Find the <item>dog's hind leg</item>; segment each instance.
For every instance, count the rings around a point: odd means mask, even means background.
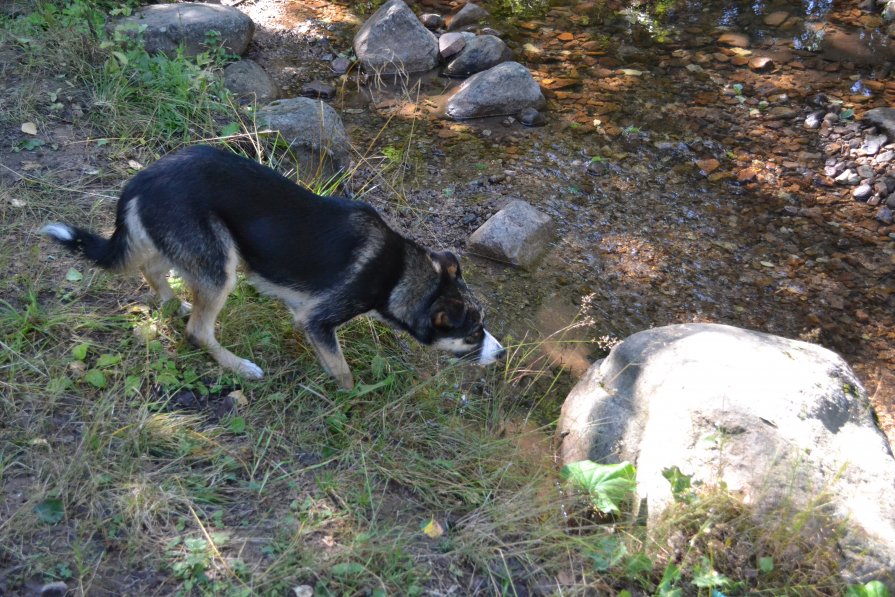
[[[324,326],[309,326],[305,331],[308,340],[314,348],[320,361],[328,373],[333,376],[342,388],[348,390],[352,389],[354,384],[353,378],[338,341],[334,327]]]
[[[170,285],[167,276],[171,269],[171,264],[161,256],[147,260],[140,268],[144,277],[163,305],[169,301],[177,298]],[[178,313],[182,316],[188,315],[191,309],[191,305],[189,302],[180,300],[179,303]]]
[[[186,279],[193,293],[193,302],[191,314],[186,329],[188,339],[193,343],[206,349],[209,353],[223,368],[231,370],[248,378],[259,379],[263,377],[263,370],[250,360],[238,357],[222,346],[215,337],[215,322],[229,294],[236,286],[236,265],[237,261],[235,251],[231,251],[227,264],[226,281],[221,285],[215,285],[205,281]]]

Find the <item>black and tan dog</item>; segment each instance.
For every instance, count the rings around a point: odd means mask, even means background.
[[[505,353],[498,341],[483,328],[483,310],[465,283],[455,254],[431,252],[392,230],[369,204],[315,195],[271,169],[231,153],[199,145],[169,155],[137,174],[125,187],[118,202],[116,227],[110,239],[67,224],[49,224],[41,230],[69,249],[81,253],[97,265],[116,272],[139,269],[163,302],[175,298],[166,276],[171,269],[179,271],[194,298],[186,330],[189,340],[206,349],[222,366],[254,379],[264,374],[253,362],[237,357],[215,340],[215,321],[235,283],[239,264],[259,291],[282,299],[315,349],[324,367],[345,388],[353,387],[353,379],[338,342],[335,329],[361,313],[375,315],[424,343],[488,365]]]

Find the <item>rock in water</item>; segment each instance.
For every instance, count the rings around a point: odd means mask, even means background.
[[[438,42],[433,33],[426,29],[413,12],[402,0],[388,0],[365,22],[356,35],[353,43],[356,55],[367,71],[387,75],[428,71],[438,64]]]
[[[514,115],[529,107],[537,109],[543,108],[546,102],[540,88],[526,68],[517,62],[504,62],[485,71],[475,74],[464,82],[448,102],[446,112],[447,116],[455,120],[459,120],[489,116]]]
[[[487,221],[471,235],[468,244],[470,251],[480,255],[527,269],[531,267],[545,250],[553,235],[553,223],[550,217],[540,212],[525,201],[514,200]]]
[[[150,53],[164,53],[171,56],[175,55],[179,45],[183,44],[186,55],[194,56],[207,50],[206,43],[209,32],[214,31],[220,33],[220,41],[225,49],[233,54],[242,55],[246,50],[254,34],[254,22],[237,8],[201,3],[185,2],[177,4],[162,4],[146,6],[137,9],[132,15],[118,19],[111,24],[112,29],[136,38],[141,28],[145,49]]]
[[[274,101],[258,111],[258,123],[273,130],[278,130],[298,158],[300,171],[304,180],[308,180],[318,175],[328,178],[350,167],[350,141],[338,113],[329,105],[321,101],[302,97]]]
[[[258,105],[265,104],[277,98],[279,91],[277,85],[266,71],[257,63],[247,58],[230,64],[224,70],[224,84],[232,92],[239,97],[255,100]]]
[[[885,107],[881,108],[876,108],[866,111],[862,117],[862,121],[866,121],[875,125],[885,130],[891,139],[895,140],[895,108],[890,108]]]
[[[474,38],[475,34],[467,32],[452,32],[443,34],[439,39],[439,52],[442,58],[446,59],[459,53],[466,45],[467,41]]]
[[[444,69],[445,74],[452,77],[465,77],[488,69],[512,58],[512,53],[503,41],[497,37],[490,35],[482,35],[465,40],[464,46],[457,56]]]
[[[634,334],[612,349],[605,359],[593,365],[572,391],[563,405],[558,430],[563,464],[588,459],[600,462],[627,460],[637,465],[638,496],[646,502],[649,526],[655,524],[674,497],[662,470],[675,466],[706,486],[725,485],[762,513],[785,499],[797,509],[815,507],[820,493],[835,519],[845,525],[846,533],[839,546],[842,554],[841,573],[848,582],[865,582],[875,577],[892,583],[895,574],[895,460],[876,422],[864,389],[848,365],[835,353],[816,345],[723,325],[685,324],[657,328]]]
[[[448,31],[454,31],[470,25],[474,25],[490,15],[487,11],[476,4],[468,1],[450,20],[448,26]]]

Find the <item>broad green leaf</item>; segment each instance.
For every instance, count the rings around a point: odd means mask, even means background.
[[[684,475],[676,465],[669,468],[663,469],[662,474],[669,482],[672,493],[676,501],[680,501],[691,488],[691,476]]]
[[[62,501],[58,498],[48,498],[35,505],[34,510],[41,522],[49,524],[55,524],[61,521],[64,517],[64,509]]]
[[[564,478],[589,494],[595,507],[605,513],[619,513],[619,504],[626,500],[636,489],[636,470],[628,461],[616,464],[598,464],[589,460],[585,460],[568,464],[562,469],[561,473]]]
[[[97,388],[101,389],[106,387],[107,381],[103,372],[97,369],[90,369],[84,374],[83,379],[90,384]]]
[[[769,573],[773,571],[774,567],[774,562],[772,557],[760,557],[758,561],[758,566],[760,571],[764,573]]]
[[[862,585],[849,585],[845,593],[845,597],[890,597],[890,594],[887,588],[879,581],[874,580]]]
[[[96,366],[102,368],[113,366],[121,362],[122,358],[120,354],[114,354],[103,353],[97,361]]]
[[[66,274],[66,280],[71,282],[75,282],[83,280],[83,274],[74,268],[70,268]]]
[[[86,357],[90,345],[86,343],[82,343],[72,348],[71,352],[74,359],[78,361],[84,361]]]

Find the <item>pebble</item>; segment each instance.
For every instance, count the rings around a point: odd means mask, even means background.
[[[778,27],[784,23],[787,19],[789,17],[789,13],[785,11],[776,11],[769,14],[764,17],[764,22],[766,26],[773,27]]]
[[[886,150],[876,156],[874,163],[878,165],[882,165],[887,163],[891,161],[895,157],[895,153],[891,150]]]
[[[880,148],[885,144],[887,139],[885,135],[879,135],[873,136],[867,138],[859,150],[859,154],[862,155],[872,156],[877,154]]]
[[[440,15],[432,13],[426,13],[421,15],[420,15],[419,19],[426,28],[433,31],[438,29],[442,27],[444,23],[442,18]]]
[[[860,178],[865,179],[869,179],[873,177],[874,173],[872,167],[864,164],[857,167],[857,174]]]
[[[837,183],[845,185],[854,185],[859,183],[862,178],[851,169],[847,169],[834,179]]]
[[[772,59],[767,57],[754,57],[749,60],[749,68],[754,71],[759,72],[765,72],[773,69],[775,65]]]
[[[332,61],[330,66],[331,70],[337,74],[345,74],[348,70],[350,66],[350,62],[345,58],[341,57],[337,57]]]
[[[525,126],[530,127],[538,127],[546,125],[546,118],[541,112],[534,108],[526,108],[517,115],[517,119]]]
[[[823,114],[822,112],[817,112],[810,114],[805,118],[804,125],[807,129],[816,129],[820,127],[822,121],[821,118]]]
[[[885,225],[891,225],[893,222],[893,211],[887,206],[883,206],[878,211],[875,216],[875,220]]]
[[[69,590],[65,582],[59,581],[46,584],[41,588],[40,597],[65,597],[68,593]]]
[[[332,99],[335,95],[335,88],[331,85],[325,83],[321,81],[312,81],[302,87],[301,95],[307,97],[317,98],[325,100]]]
[[[749,38],[746,34],[731,32],[726,32],[720,36],[717,40],[719,44],[724,45],[741,48],[747,48],[750,44]]]
[[[871,195],[873,191],[872,187],[868,184],[863,184],[853,189],[853,197],[857,200],[865,200]]]
[[[893,194],[890,194],[886,201],[886,206],[890,208],[895,208],[895,193],[891,193]]]

